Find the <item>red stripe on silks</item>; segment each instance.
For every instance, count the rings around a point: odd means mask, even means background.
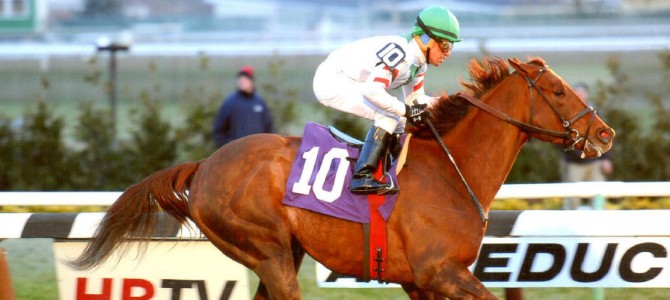
[[[368,198],[370,213],[370,247],[369,251],[370,278],[373,280],[384,280],[384,276],[386,268],[387,247],[386,228],[386,223],[378,209],[385,201],[385,195],[369,194]],[[378,248],[382,249],[381,254],[382,252],[381,258],[384,260],[381,262],[382,274],[382,278],[378,278],[378,271],[377,273],[378,262],[376,261]],[[383,175],[383,163],[379,162],[379,166],[375,172],[374,177],[380,179]]]
[[[414,91],[416,91],[423,87],[423,85],[424,81],[420,81],[419,83],[414,86]]]
[[[386,88],[388,87],[390,83],[388,79],[377,77],[372,81],[377,82],[379,82],[385,85],[385,89]]]
[[[400,70],[396,69],[391,70],[388,66],[384,66],[383,69],[388,71],[391,72],[393,78],[396,78],[398,76],[399,72],[399,71]]]
[[[426,74],[424,73],[420,73],[422,74],[417,75],[417,77],[422,77]]]

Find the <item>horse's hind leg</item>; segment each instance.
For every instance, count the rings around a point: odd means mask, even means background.
[[[252,298],[255,300],[263,300],[270,299],[267,289],[263,283],[264,282],[260,281],[258,286],[254,297]]]
[[[263,282],[264,281],[260,281],[256,291],[255,295],[253,299],[256,300],[263,300],[270,299],[269,293],[267,288]],[[297,267],[299,268],[299,264]]]
[[[297,279],[294,262],[292,255],[275,257],[270,258],[262,262],[253,270],[259,277],[261,281],[254,299],[276,299],[280,300],[287,299],[301,299],[300,291]]]
[[[294,267],[296,274],[298,273],[305,255],[305,251],[300,244],[296,239],[293,239],[292,244],[292,250],[294,265]]]
[[[443,295],[453,300],[460,299],[497,299],[497,297],[490,292],[466,267],[460,264],[447,262],[442,267],[431,280],[428,288],[433,291]]]
[[[297,276],[299,270],[303,259],[305,255],[305,251],[304,250],[297,241],[294,241],[292,250],[294,267]],[[260,281],[255,295],[253,300],[261,300],[270,299],[269,294],[267,288],[263,282],[264,281]]]

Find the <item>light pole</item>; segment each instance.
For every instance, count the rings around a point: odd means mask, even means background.
[[[108,69],[109,72],[108,91],[111,112],[113,131],[114,140],[116,140],[117,124],[117,77],[116,72],[117,68],[116,57],[116,52],[121,51],[128,51],[130,47],[129,43],[115,41],[111,41],[105,37],[99,39],[96,46],[97,52],[109,52],[110,54]]]

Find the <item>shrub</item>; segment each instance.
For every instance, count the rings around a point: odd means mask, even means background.
[[[73,172],[73,179],[76,189],[105,191],[122,189],[131,182],[122,170],[128,167],[127,159],[118,150],[114,127],[109,110],[95,109],[91,103],[87,102],[79,107],[80,114],[76,128],[75,137],[82,150],[73,150],[72,165],[76,166],[76,172]]]
[[[560,169],[561,153],[562,149],[559,146],[533,139],[524,145],[506,181],[508,183],[531,183],[554,182],[560,182]]]
[[[9,190],[12,188],[13,174],[12,174],[15,169],[15,159],[16,155],[15,148],[15,136],[11,126],[11,119],[4,118],[0,118],[0,170],[4,170],[0,174],[0,190]]]
[[[282,69],[286,62],[280,58],[273,62],[269,63],[269,81],[261,85],[263,96],[267,103],[272,113],[273,119],[273,124],[275,132],[282,134],[296,134],[302,131],[303,124],[296,124],[297,116],[297,110],[298,90],[295,88],[284,87],[285,83],[283,79],[284,75]]]
[[[649,116],[653,123],[650,128],[642,128],[645,118],[636,113],[626,102],[637,100],[630,94],[631,86],[630,79],[621,67],[621,62],[616,56],[609,59],[608,66],[614,80],[609,84],[598,80],[595,102],[600,111],[600,114],[617,133],[611,155],[614,167],[614,172],[609,179],[628,181],[665,181],[670,180],[670,138],[670,111],[664,105],[663,97],[670,92],[670,61],[670,52],[664,52],[659,54],[665,74],[657,91],[647,93],[646,98],[651,104],[654,113]]]
[[[181,95],[182,101],[186,115],[184,126],[175,129],[175,135],[178,142],[178,151],[179,153],[178,160],[182,161],[187,160],[200,160],[210,155],[216,148],[212,134],[212,127],[218,108],[218,103],[222,97],[222,93],[218,86],[209,90],[205,84],[209,75],[209,58],[201,52],[199,59],[199,68],[202,79],[196,87],[186,86]]]
[[[64,121],[61,117],[56,117],[44,101],[38,101],[35,111],[29,112],[24,116],[23,123],[16,140],[16,154],[13,166],[17,173],[11,188],[19,190],[67,190],[72,188],[72,175],[68,157],[70,153],[64,144],[62,136]]]
[[[122,155],[127,155],[131,162],[128,170],[118,170],[122,172],[126,171],[131,178],[138,180],[154,172],[167,167],[175,162],[177,155],[177,142],[175,138],[172,126],[167,121],[163,120],[159,102],[145,93],[141,101],[142,106],[139,110],[133,112],[134,121],[137,127],[131,134],[131,141],[123,146],[123,151]]]

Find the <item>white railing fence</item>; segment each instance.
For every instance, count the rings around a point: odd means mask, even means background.
[[[611,182],[548,183],[538,184],[506,184],[502,186],[495,199],[534,199],[558,197],[571,197],[592,198],[598,196],[608,198],[631,197],[637,196],[642,197],[663,197],[670,196],[670,182]],[[109,206],[120,196],[122,192],[98,192],[88,191],[86,192],[0,192],[0,206]]]

